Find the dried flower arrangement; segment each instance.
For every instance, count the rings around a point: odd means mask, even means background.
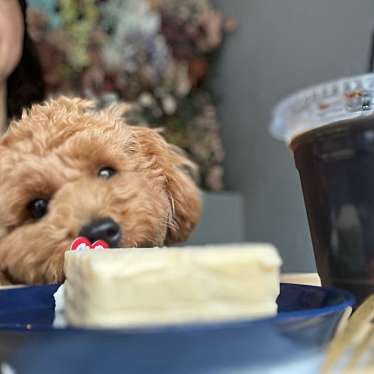
[[[200,183],[202,188],[212,191],[223,191],[223,166],[224,154],[215,107],[211,94],[205,83],[226,34],[234,29],[235,22],[214,9],[208,0],[29,0],[28,28],[39,50],[49,93],[75,93],[95,100],[102,106],[117,101],[124,100],[132,103],[131,117],[127,119],[133,124],[147,123],[154,127],[162,127],[167,140],[183,148],[200,167]]]

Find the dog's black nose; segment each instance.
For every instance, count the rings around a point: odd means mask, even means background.
[[[87,225],[83,226],[79,233],[80,237],[81,236],[87,237],[92,243],[98,240],[104,240],[111,248],[115,248],[119,246],[120,241],[121,237],[121,231],[120,227],[113,219],[109,218],[99,218],[101,219],[96,219]]]

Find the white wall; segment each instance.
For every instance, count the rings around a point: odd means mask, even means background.
[[[374,0],[214,0],[218,7],[238,20],[239,30],[227,40],[213,83],[220,100],[219,113],[223,126],[222,131],[227,154],[226,163],[226,184],[229,189],[242,191],[245,199],[246,229],[246,240],[269,241],[277,245],[285,261],[284,271],[310,271],[315,268],[304,207],[297,173],[287,148],[270,138],[268,131],[271,108],[279,99],[297,89],[325,80],[364,72],[367,65],[370,34],[374,27]]]

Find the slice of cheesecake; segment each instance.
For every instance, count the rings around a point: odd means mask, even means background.
[[[78,326],[90,326],[113,327],[171,324],[186,322],[208,322],[265,317],[275,315],[277,310],[276,299],[279,293],[279,272],[281,260],[275,248],[266,244],[244,244],[240,245],[142,249],[109,249],[74,251],[65,252],[65,310],[68,323]]]

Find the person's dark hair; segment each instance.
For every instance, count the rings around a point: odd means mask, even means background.
[[[32,103],[42,101],[45,97],[45,86],[43,78],[42,69],[35,45],[33,43],[27,31],[26,16],[26,4],[25,0],[19,0],[24,22],[24,34],[22,55],[17,66],[7,80],[7,111],[8,119],[17,118],[21,115],[23,109],[29,107]]]

